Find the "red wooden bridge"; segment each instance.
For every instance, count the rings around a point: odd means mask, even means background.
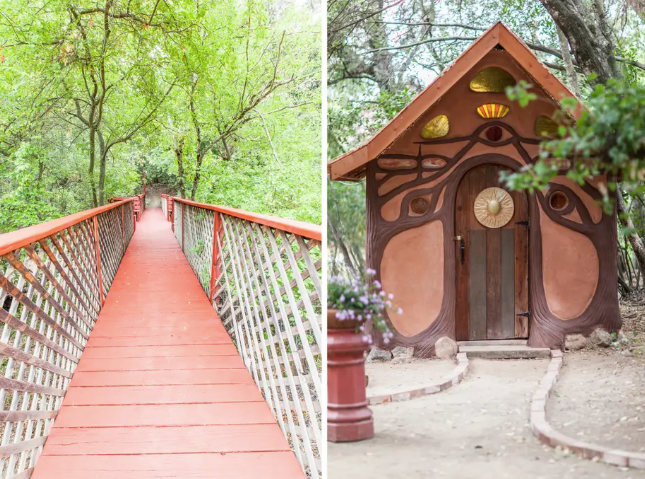
[[[163,196],[163,209],[144,210],[144,197],[118,199],[112,204],[0,236],[0,335],[2,415],[4,429],[0,445],[2,478],[66,479],[112,478],[299,478],[320,476],[321,389],[320,318],[321,227]]]

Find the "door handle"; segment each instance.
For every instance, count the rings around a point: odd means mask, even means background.
[[[461,264],[463,265],[465,261],[465,242],[463,238],[461,238],[460,241],[460,248],[461,260]]]

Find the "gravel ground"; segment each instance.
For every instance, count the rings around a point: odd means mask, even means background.
[[[554,428],[564,433],[582,440],[620,449],[645,452],[645,385],[644,362],[642,357],[626,357],[620,351],[612,350],[586,350],[565,354],[564,363],[561,376],[547,405],[547,418]]]
[[[373,439],[356,443],[340,444],[328,443],[329,479],[426,479],[430,478],[469,479],[495,479],[506,478],[519,479],[645,479],[645,471],[627,470],[570,456],[541,444],[533,436],[528,425],[530,399],[547,367],[548,360],[521,360],[493,361],[476,359],[471,361],[469,374],[461,384],[442,393],[413,400],[373,407],[376,434]]]
[[[407,391],[431,385],[438,382],[456,368],[456,362],[450,360],[429,359],[425,360],[413,360],[407,363],[399,364],[393,364],[389,362],[374,362],[366,364],[366,373],[369,379],[367,391],[367,397]]]

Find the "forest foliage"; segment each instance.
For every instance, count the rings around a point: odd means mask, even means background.
[[[570,140],[552,144],[556,155],[565,156],[578,149],[606,153],[604,160],[621,157],[621,163],[613,167],[618,170],[632,162],[638,166],[625,190],[621,185],[618,208],[621,220],[620,231],[619,272],[625,272],[624,292],[644,283],[645,251],[643,247],[643,172],[645,168],[642,141],[645,108],[641,107],[645,90],[645,18],[640,3],[623,0],[543,0],[532,2],[513,0],[466,0],[438,2],[431,0],[330,0],[328,13],[329,141],[329,160],[359,145],[389,121],[485,31],[500,20],[516,33],[549,69],[565,83],[594,113],[585,116],[579,130],[574,124],[565,125],[567,134],[576,133]],[[329,261],[331,274],[348,273],[363,269],[365,253],[365,183],[328,182]],[[515,187],[535,187],[537,183],[529,184],[529,175],[515,177]],[[579,170],[577,180],[594,173],[602,163]],[[619,127],[619,135],[598,135],[598,129]],[[547,181],[553,170],[546,169],[539,182]],[[624,92],[636,92],[637,98],[625,99]],[[632,115],[623,115],[631,109]]]
[[[150,182],[158,181],[174,189],[176,194],[200,201],[319,223],[321,219],[320,195],[321,115],[321,3],[292,0],[257,1],[253,0],[77,0],[0,0],[0,233],[106,203],[108,197],[140,194],[143,171]]]

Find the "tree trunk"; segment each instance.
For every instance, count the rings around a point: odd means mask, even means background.
[[[571,56],[569,43],[563,31],[556,25],[558,37],[562,52],[563,60],[571,88],[576,97],[581,98],[581,94],[576,72],[574,66]]]
[[[99,141],[100,163],[100,171],[98,192],[99,194],[99,205],[103,206],[104,202],[104,189],[106,170],[107,152],[106,150],[103,136],[100,130],[97,130],[97,133]]]
[[[341,236],[338,232],[334,224],[333,220],[329,217],[328,223],[336,244],[339,249],[340,249],[346,264],[347,269],[355,279],[358,277],[357,271],[355,267],[351,256]]]
[[[203,160],[203,155],[197,152],[196,157],[196,167],[195,174],[193,179],[190,199],[195,201],[196,193],[201,176],[201,168]]]
[[[393,76],[392,60],[393,54],[389,51],[380,51],[375,53],[372,61],[374,78],[382,90],[390,90],[396,80]],[[390,46],[388,40],[388,34],[386,26],[383,22],[385,19],[385,11],[386,4],[385,0],[377,0],[374,6],[376,10],[382,12],[374,17],[374,23],[369,25],[372,32],[368,40],[371,49],[376,49]]]
[[[45,166],[44,162],[40,161],[39,160],[39,165],[37,177],[36,182],[37,180],[38,186],[41,183],[45,168]]]
[[[189,99],[189,105],[191,113],[191,119],[195,130],[196,140],[196,167],[191,190],[191,195],[190,199],[194,201],[201,174],[201,167],[204,155],[201,133],[201,128],[197,116],[194,100],[194,95],[199,78],[197,76],[193,82]]]
[[[619,79],[623,77],[615,59],[615,46],[607,25],[601,0],[594,0],[595,14],[585,0],[541,0],[541,2],[552,17],[557,25],[565,34],[575,57],[583,72],[587,75],[594,73],[597,75],[595,82],[604,84],[611,78]]]
[[[645,271],[645,246],[642,239],[637,233],[631,217],[628,212],[623,198],[621,192],[620,188],[617,194],[617,208],[619,220],[622,226],[628,230],[627,238],[633,250],[641,271]]]
[[[89,129],[90,136],[89,155],[90,153],[89,171],[90,182],[92,197],[92,203],[93,207],[98,207],[98,201],[96,191],[96,187],[94,179],[94,172],[96,148],[96,135],[94,127],[90,125],[90,131]]]
[[[185,192],[184,176],[183,163],[183,150],[185,138],[181,138],[178,143],[174,150],[177,159],[178,173],[180,195],[181,199],[186,197]]]

